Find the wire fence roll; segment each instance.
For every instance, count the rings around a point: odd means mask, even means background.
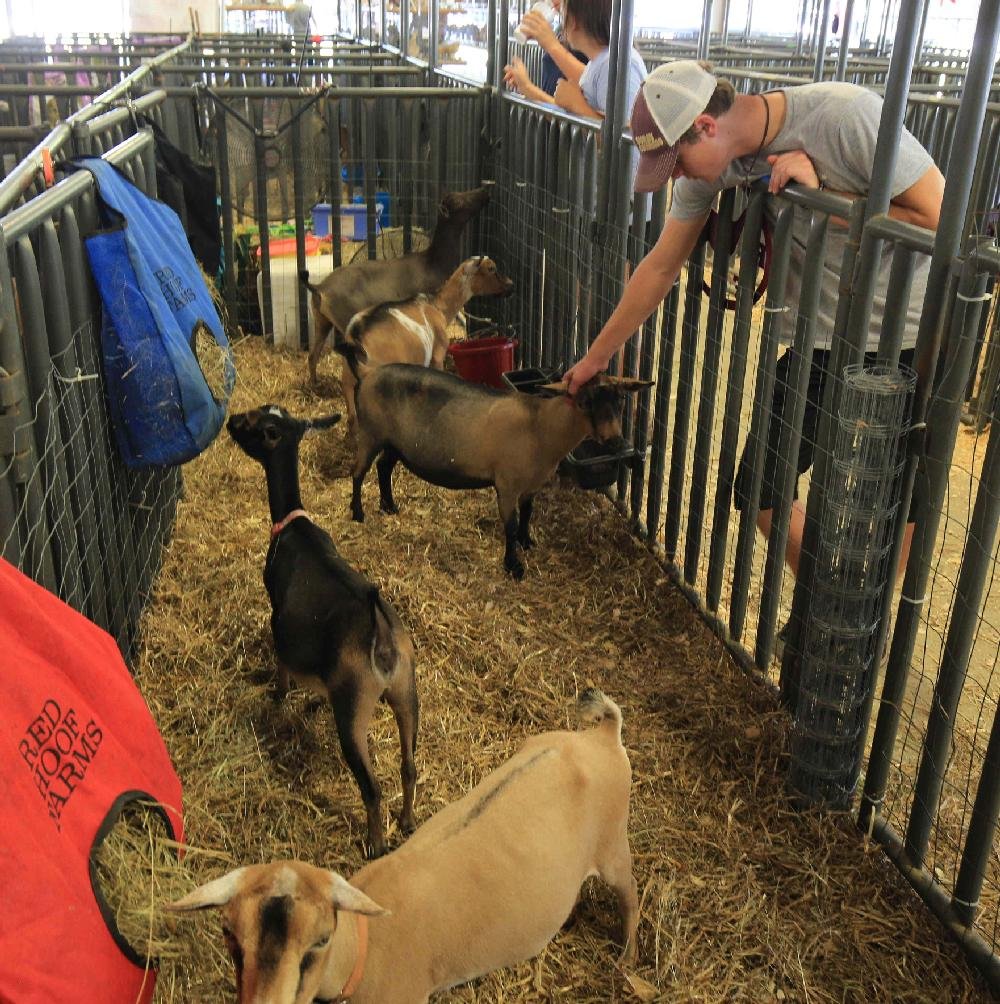
[[[878,361],[846,366],[836,425],[830,489],[823,503],[815,576],[801,648],[800,686],[794,718],[789,786],[801,802],[850,809],[861,769],[866,710],[875,680],[874,651],[883,594],[890,577],[891,530],[898,507],[903,449],[916,383],[916,373],[907,366]]]

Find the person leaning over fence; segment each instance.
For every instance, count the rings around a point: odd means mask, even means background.
[[[553,97],[555,104],[571,113],[593,118],[603,118],[606,111],[612,0],[562,0],[564,35],[568,45],[584,54],[588,61],[585,65],[566,52],[567,58],[557,62],[567,78],[558,82]],[[548,102],[550,96],[532,84],[522,61],[516,58],[504,71],[506,84],[533,100]],[[631,107],[646,76],[645,64],[637,51],[632,49],[630,55],[629,77],[626,89],[626,107]]]
[[[656,309],[676,280],[698,240],[718,192],[770,175],[769,192],[778,193],[789,183],[855,198],[869,192],[882,102],[877,95],[856,85],[836,82],[815,83],[755,95],[736,95],[731,84],[712,75],[704,63],[679,61],[656,68],[644,84],[632,110],[631,129],[641,155],[635,190],[650,193],[675,178],[669,215],[657,243],[633,273],[616,309],[585,355],[565,376],[571,394],[608,365],[613,355]],[[802,474],[812,465],[819,411],[830,353],[846,233],[845,222],[834,219],[828,237],[797,472]],[[891,188],[890,217],[930,229],[937,228],[945,179],[920,144],[905,128],[900,137]],[[793,393],[787,384],[793,349],[787,348],[777,363],[757,525],[767,535],[778,498],[778,442],[785,408]],[[779,335],[786,346],[792,345],[809,227],[805,213],[794,223],[786,302]],[[929,258],[917,256],[900,362],[911,362],[926,284]],[[868,360],[875,358],[891,260],[891,250],[886,250],[879,266],[874,312],[867,339]],[[794,574],[798,572],[805,512],[796,496],[792,509],[785,559]],[[748,505],[751,476],[749,451],[745,451],[735,480],[734,503],[740,511]],[[909,522],[900,567],[904,568],[914,528]]]

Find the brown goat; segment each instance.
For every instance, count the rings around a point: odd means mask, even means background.
[[[331,537],[303,511],[299,488],[298,451],[301,438],[312,429],[330,428],[341,416],[299,420],[277,405],[266,405],[252,411],[231,416],[226,427],[237,446],[264,467],[272,524],[271,541],[265,562],[264,581],[272,607],[271,626],[278,663],[279,693],[283,695],[292,679],[329,700],[344,757],[357,782],[366,810],[369,854],[376,857],[386,851],[381,811],[381,790],[369,756],[368,731],[379,700],[388,703],[395,718],[400,738],[403,799],[399,828],[408,834],[415,826],[413,809],[417,774],[415,758],[419,712],[412,639],[395,610],[374,585],[350,566],[337,552]]]
[[[385,302],[405,300],[420,293],[432,293],[439,289],[461,261],[461,237],[467,225],[489,202],[490,192],[486,186],[466,192],[444,194],[438,209],[437,223],[430,244],[426,249],[394,259],[368,260],[348,264],[335,269],[317,285],[310,284],[308,271],[300,272],[300,279],[312,293],[311,302],[315,325],[315,341],[309,353],[310,380],[315,384],[318,364],[332,330],[344,334],[351,319],[360,311]]]
[[[545,732],[528,740],[518,753],[460,800],[443,808],[395,852],[361,869],[349,882],[335,873],[293,860],[240,868],[198,888],[168,908],[179,911],[221,907],[226,940],[236,968],[240,1001],[285,1004],[351,1000],[352,1004],[426,1004],[431,994],[538,955],[568,918],[586,877],[598,875],[615,891],[627,962],[635,958],[639,904],[628,837],[631,766],[621,739],[622,716],[617,704],[593,689],[580,696],[580,719],[597,725],[589,730]]]
[[[624,394],[651,386],[651,382],[601,375],[592,380],[573,398],[567,397],[563,384],[551,386],[560,396],[545,398],[498,390],[467,382],[446,373],[398,363],[367,370],[350,345],[338,346],[361,381],[356,394],[358,438],[353,477],[352,518],[364,521],[360,487],[376,456],[382,511],[398,513],[392,494],[391,476],[397,461],[425,480],[448,489],[495,487],[506,540],[504,567],[516,578],[523,578],[524,568],[515,551],[519,544],[524,550],[532,546],[529,528],[534,495],[555,472],[560,461],[588,435],[603,443],[620,442]]]
[[[349,322],[344,340],[361,347],[368,366],[405,363],[442,369],[449,344],[447,329],[468,300],[475,296],[509,296],[514,290],[513,282],[499,272],[494,261],[486,256],[471,257],[459,266],[435,295],[420,294],[409,300],[385,303],[360,312]],[[344,366],[342,384],[351,428],[356,425],[354,396],[357,382],[349,366]]]

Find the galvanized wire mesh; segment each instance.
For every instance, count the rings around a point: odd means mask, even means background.
[[[789,785],[806,803],[849,808],[861,767],[864,718],[873,685],[873,654],[884,590],[889,580],[890,534],[899,502],[902,463],[901,442],[908,423],[916,376],[911,369],[888,363],[854,364],[844,371],[832,460],[833,474],[822,509],[819,547],[804,633],[797,654],[801,661],[798,703],[795,709]]]

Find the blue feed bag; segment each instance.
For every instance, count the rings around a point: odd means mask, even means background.
[[[107,228],[85,239],[92,272],[103,303],[101,342],[108,403],[118,445],[125,463],[132,467],[176,465],[194,458],[209,445],[221,428],[236,377],[231,350],[216,309],[176,213],[166,205],[145,195],[111,164],[99,158],[79,158],[75,165],[94,174],[101,217]]]

